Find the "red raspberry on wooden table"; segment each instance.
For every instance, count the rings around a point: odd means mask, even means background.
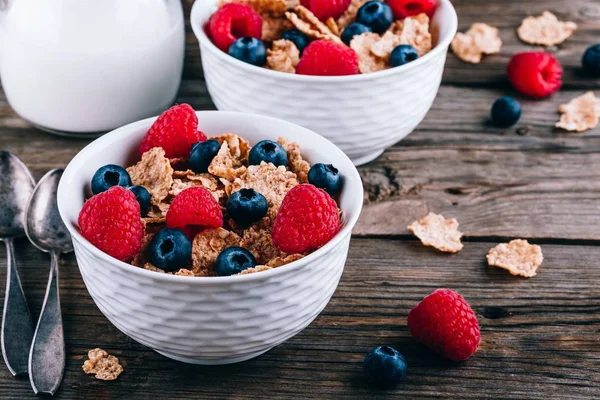
[[[414,16],[423,13],[427,14],[431,18],[438,6],[438,0],[387,0],[387,3],[390,7],[396,19],[403,19],[407,17]]]
[[[170,228],[177,228],[182,229],[187,235],[193,235],[199,231],[199,229],[211,227],[215,228],[223,226],[223,214],[220,206],[209,190],[203,187],[193,187],[185,190],[180,193],[173,199],[166,216],[166,225]]]
[[[296,70],[297,74],[324,76],[336,76],[353,75],[359,73],[358,62],[358,57],[355,51],[344,45],[335,43],[331,41],[322,39],[311,42],[305,49]]]
[[[438,289],[424,299],[414,308],[410,312],[408,316],[408,325],[412,336],[417,340],[441,355],[453,361],[460,361],[468,359],[478,348],[480,341],[480,328],[476,315],[470,306],[460,294],[448,289]]]
[[[291,189],[284,198],[273,225],[272,236],[273,242],[277,248],[286,253],[302,253],[315,250],[324,245],[338,232],[340,224],[338,210],[336,203],[327,192],[310,184],[300,184]]]
[[[229,48],[234,41],[243,37],[251,37],[261,39],[262,35],[262,18],[250,5],[239,3],[229,3],[220,7],[210,18],[208,24],[208,34],[215,45],[224,52],[228,52]]]
[[[517,91],[534,98],[544,98],[549,96],[559,90],[562,85],[562,68],[560,64],[552,54],[544,52],[527,52],[514,55],[510,61],[507,68],[507,74],[510,81]]]
[[[78,218],[79,227],[83,236],[100,250],[113,257],[122,261],[131,260],[140,250],[142,243],[143,229],[139,204],[131,191],[119,186],[115,186],[90,198],[83,206]]]
[[[142,154],[151,149],[156,147],[160,147],[164,149],[166,157],[170,158],[189,157],[190,150],[192,145],[197,142],[206,140],[205,136],[202,132],[198,131],[198,119],[192,107],[187,104],[183,104],[174,106],[162,113],[152,125],[142,140],[140,147],[140,153]]]
[[[329,18],[338,19],[348,8],[352,0],[301,0],[301,4],[312,12],[319,19],[324,22]]]

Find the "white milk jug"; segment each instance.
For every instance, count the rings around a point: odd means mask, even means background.
[[[185,45],[183,12],[180,0],[0,0],[0,78],[9,103],[20,116],[42,129],[66,135],[96,135],[134,121],[159,114],[174,102],[181,79]]]

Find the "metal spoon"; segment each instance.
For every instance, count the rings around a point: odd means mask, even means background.
[[[18,273],[14,249],[13,239],[24,236],[24,216],[28,200],[36,182],[27,168],[15,155],[5,151],[0,151],[0,240],[5,241],[7,252],[7,266],[6,287],[0,339],[4,360],[10,372],[15,376],[27,374],[28,354],[33,334],[33,325]]]
[[[51,254],[51,265],[46,293],[29,354],[29,375],[31,384],[35,393],[45,393],[53,395],[58,388],[62,380],[65,366],[65,349],[59,292],[59,254],[73,252],[71,237],[59,214],[57,203],[57,189],[63,170],[58,168],[48,172],[39,182],[32,193],[27,209],[25,231],[30,241],[40,250]]]

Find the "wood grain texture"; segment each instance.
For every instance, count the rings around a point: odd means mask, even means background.
[[[505,71],[506,66],[512,55],[520,52],[536,50],[547,50],[553,53],[564,67],[564,79],[565,87],[575,89],[600,87],[600,79],[592,79],[581,71],[581,56],[589,45],[599,42],[598,31],[600,20],[600,2],[585,0],[546,0],[542,1],[530,0],[504,0],[492,2],[484,0],[453,0],[459,19],[459,31],[466,31],[474,22],[484,22],[499,28],[503,46],[500,54],[485,57],[482,63],[477,65],[470,65],[459,60],[453,54],[449,54],[444,75],[444,83],[448,84],[493,87],[508,87]],[[516,29],[524,18],[529,15],[540,15],[545,9],[554,13],[561,19],[578,23],[578,29],[571,39],[556,47],[546,48],[525,44],[517,38]],[[202,70],[198,43],[188,23],[186,61],[184,75],[189,78],[202,78]],[[188,15],[194,0],[184,0],[184,6]]]
[[[435,252],[413,241],[357,238],[353,240],[347,265],[340,285],[330,304],[316,321],[298,336],[255,360],[231,366],[217,367],[190,366],[171,361],[130,340],[107,321],[93,303],[84,286],[72,255],[61,264],[61,292],[66,331],[68,357],[65,379],[56,398],[134,399],[303,398],[406,398],[517,399],[571,399],[592,398],[600,392],[600,343],[597,338],[600,321],[598,282],[600,278],[600,269],[594,267],[600,255],[599,247],[542,245],[545,259],[537,277],[528,280],[511,276],[502,270],[485,266],[485,253],[496,243],[467,243],[462,253],[451,256]],[[438,287],[449,287],[460,291],[472,304],[482,325],[482,343],[480,349],[467,363],[446,363],[410,338],[406,324],[407,314],[422,298]],[[366,352],[381,343],[391,344],[403,352],[409,363],[409,380],[395,391],[379,392],[365,386],[361,374],[361,362]],[[21,275],[34,314],[39,313],[49,258],[22,241],[19,245]],[[98,345],[121,358],[126,370],[116,382],[102,382],[83,374],[81,367],[87,350]],[[11,378],[5,368],[0,368],[0,387],[3,399],[32,397],[28,381]],[[4,282],[5,271],[0,270],[0,283]]]
[[[259,358],[233,366],[199,367],[173,362],[132,341],[110,324],[95,306],[82,281],[73,255],[66,257],[61,268],[61,290],[68,358],[65,379],[56,397],[60,399],[308,399],[458,398],[463,399],[600,399],[600,300],[598,259],[600,255],[600,128],[574,136],[554,129],[557,106],[592,88],[600,88],[600,80],[585,76],[580,69],[580,56],[588,45],[600,42],[600,2],[585,0],[506,0],[493,2],[482,0],[455,0],[461,31],[477,21],[499,26],[504,45],[501,54],[487,57],[477,66],[467,65],[449,54],[443,84],[430,113],[416,131],[372,163],[360,168],[368,202],[355,230],[346,269],[332,301],[314,323],[296,337]],[[565,67],[564,89],[549,99],[535,102],[518,96],[506,81],[504,70],[511,54],[536,48],[518,41],[514,31],[524,16],[552,10],[562,19],[578,22],[580,30],[563,45],[550,49]],[[473,305],[482,326],[482,348],[466,363],[445,362],[411,339],[406,326],[407,314],[423,297],[440,286],[459,290]],[[15,115],[0,91],[0,148],[18,154],[38,178],[50,169],[64,166],[90,140],[58,138],[39,131]],[[529,280],[511,276],[503,270],[487,267],[484,256],[499,240],[522,236],[542,245],[545,259],[537,277]],[[440,254],[417,243],[406,231],[406,225],[431,210],[458,219],[467,236],[465,250],[455,255]],[[407,382],[395,391],[376,391],[364,385],[360,366],[365,353],[378,344],[392,344],[406,355],[410,370]],[[50,259],[21,239],[17,249],[25,290],[35,317],[40,311]],[[198,46],[188,24],[185,76],[177,101],[190,103],[195,109],[214,109],[203,81]],[[117,382],[100,382],[80,371],[88,349],[100,346],[121,358],[126,370]],[[501,95],[517,95],[524,105],[523,117],[515,127],[501,130],[490,126],[488,113],[493,100]],[[27,380],[14,379],[0,363],[0,400],[34,398]],[[0,289],[5,285],[5,269],[0,267]],[[194,0],[183,0],[187,16]],[[7,260],[0,250],[0,266]]]

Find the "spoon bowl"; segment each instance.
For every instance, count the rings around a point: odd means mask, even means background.
[[[31,243],[43,252],[50,252],[55,251],[62,254],[72,252],[73,248],[71,237],[58,212],[57,199],[57,190],[59,182],[64,169],[55,169],[50,171],[41,179],[31,195],[27,208],[25,232]]]
[[[28,200],[35,186],[35,182],[30,172],[24,164],[15,156],[9,152],[5,151],[0,151],[0,238],[12,238],[24,236],[24,216],[27,206]]]

